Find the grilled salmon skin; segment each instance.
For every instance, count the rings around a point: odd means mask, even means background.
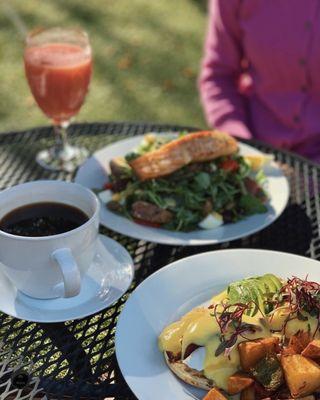
[[[210,131],[203,131],[195,132],[174,140],[162,146],[156,150],[145,154],[129,162],[130,165],[140,180],[146,180],[168,175],[190,163],[209,161],[219,157],[234,154],[238,149],[237,141],[231,136],[223,132],[214,130]]]

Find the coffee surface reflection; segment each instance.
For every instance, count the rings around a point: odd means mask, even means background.
[[[84,224],[89,218],[83,211],[76,207],[62,203],[52,202],[38,202],[20,207],[13,210],[0,219],[0,230],[10,234],[21,236],[32,237],[50,236],[70,231]]]

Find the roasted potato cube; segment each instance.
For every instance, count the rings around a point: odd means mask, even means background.
[[[284,373],[286,382],[290,391],[292,397],[296,398],[302,397],[313,394],[320,386],[320,368],[318,364],[311,360],[299,354],[293,355],[285,355],[281,357],[281,363]]]
[[[227,400],[227,398],[216,388],[212,388],[203,399],[204,400]]]
[[[251,369],[251,373],[255,380],[259,382],[266,390],[272,392],[278,390],[283,383],[284,379],[283,372],[279,361],[276,354],[269,354],[259,361],[256,366]]]
[[[286,392],[281,392],[276,395],[278,395],[278,399],[285,400],[315,400],[315,395],[309,395],[304,397],[300,397],[296,399],[293,399],[290,394],[288,390],[286,394]]]
[[[268,354],[273,354],[278,352],[279,348],[279,338],[277,337],[268,337],[270,338],[265,338],[259,341],[263,344],[264,348],[265,347],[267,355]]]
[[[242,391],[246,388],[253,384],[254,380],[252,378],[245,374],[241,373],[236,373],[228,378],[227,391],[230,395],[233,395],[238,393]]]
[[[309,333],[300,331],[299,332],[291,337],[288,346],[283,350],[283,354],[286,355],[301,354],[308,345],[310,341],[310,337]]]
[[[255,391],[254,386],[250,386],[242,391],[240,395],[240,400],[254,400],[256,399],[255,395]]]
[[[320,359],[320,340],[312,340],[302,352],[301,354],[306,357],[308,357],[312,359]]]
[[[240,343],[238,347],[240,357],[240,361],[243,371],[248,372],[264,357],[269,354],[273,354],[277,353],[278,349],[279,342],[279,338],[273,337],[261,339],[254,341],[248,341]]]

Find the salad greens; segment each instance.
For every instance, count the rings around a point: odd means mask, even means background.
[[[264,213],[268,210],[265,205],[266,197],[262,185],[265,178],[262,171],[254,173],[243,157],[238,154],[226,157],[221,157],[212,161],[190,164],[176,171],[168,176],[144,181],[139,181],[126,162],[131,160],[147,152],[154,150],[174,138],[170,136],[146,135],[140,146],[121,160],[123,173],[111,173],[111,190],[116,193],[107,205],[111,210],[134,220],[132,206],[137,202],[143,202],[150,203],[162,210],[168,211],[172,217],[160,226],[163,228],[178,231],[190,231],[199,229],[199,224],[205,217],[213,212],[220,214],[224,223],[230,223],[238,221],[249,215],[260,213]]]

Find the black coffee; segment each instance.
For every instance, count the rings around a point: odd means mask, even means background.
[[[61,203],[47,202],[42,202],[23,206],[16,209],[5,215],[0,221],[0,230],[14,235],[31,237],[50,236],[66,232],[74,229],[85,223],[89,218],[83,211],[75,207]]]

